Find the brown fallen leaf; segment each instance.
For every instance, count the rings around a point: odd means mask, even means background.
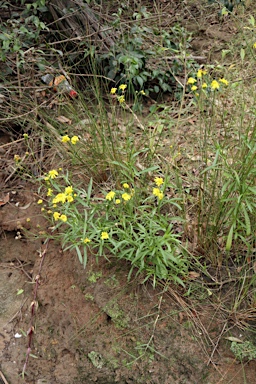
[[[7,193],[3,199],[0,199],[0,206],[2,206],[9,202],[9,193]]]
[[[57,120],[62,123],[66,123],[70,125],[71,125],[72,121],[68,118],[64,116],[59,116],[58,115]]]
[[[194,279],[198,278],[199,276],[200,278],[200,274],[194,271],[190,271],[188,274],[188,278],[193,280]]]

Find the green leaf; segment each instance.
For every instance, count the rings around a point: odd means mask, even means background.
[[[227,239],[226,246],[226,250],[229,251],[230,251],[232,244],[233,236],[234,228],[234,224],[232,224],[232,225],[229,232]]]
[[[241,48],[240,52],[240,56],[243,63],[245,56],[245,52],[244,48]]]

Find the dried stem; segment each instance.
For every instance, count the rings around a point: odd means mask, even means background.
[[[31,314],[29,330],[27,331],[28,341],[28,345],[27,349],[25,362],[22,371],[22,377],[24,378],[25,373],[27,366],[30,354],[31,354],[32,346],[32,342],[34,331],[34,319],[36,311],[38,306],[37,299],[37,293],[40,283],[40,276],[43,264],[48,248],[49,243],[49,239],[47,239],[44,250],[40,253],[41,260],[38,273],[35,278],[35,286],[34,291],[33,300],[30,306],[31,308]]]

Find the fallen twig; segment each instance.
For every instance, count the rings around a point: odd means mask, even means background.
[[[0,370],[0,377],[4,383],[4,384],[8,384],[8,383],[4,376],[2,372]]]

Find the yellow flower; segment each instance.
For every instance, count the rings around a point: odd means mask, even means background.
[[[153,188],[153,195],[158,196],[161,192],[159,188]]]
[[[29,222],[32,220],[29,218],[27,218],[26,221]]]
[[[122,96],[120,96],[119,95],[118,100],[120,104],[125,102],[125,98],[122,94]]]
[[[112,89],[111,87],[110,94],[114,95],[116,93],[117,89],[118,88],[113,87]]]
[[[156,177],[154,180],[155,184],[158,186],[160,186],[164,183],[163,178],[159,177]]]
[[[64,143],[71,141],[70,140],[69,136],[68,135],[64,135],[66,136],[63,136],[61,141]]]
[[[130,187],[128,183],[124,183],[123,186],[123,188],[127,189],[131,188]]]
[[[58,175],[58,174],[57,170],[50,170],[48,174],[48,177],[51,179],[55,179]],[[46,181],[46,178],[45,179]]]
[[[101,234],[101,238],[102,240],[106,240],[109,239],[109,236],[107,232],[102,232]]]
[[[223,78],[219,79],[220,82],[227,86],[229,83],[225,78]]]
[[[62,214],[59,218],[61,221],[66,222],[67,220],[67,216],[64,214]]]
[[[106,196],[105,198],[107,198],[105,199],[111,201],[115,196],[115,192],[114,191],[110,191]]]
[[[158,200],[162,200],[164,196],[163,192],[158,188],[153,188],[153,195],[154,195],[160,199]]]
[[[202,74],[203,75],[207,74],[207,71],[205,70],[199,69],[197,73],[197,78],[202,78]]]
[[[50,187],[47,192],[47,196],[52,196],[53,191]]]
[[[115,201],[115,205],[116,203],[117,205],[121,203],[121,200],[120,199],[116,199]]]
[[[194,84],[191,88],[192,91],[196,91],[198,87],[195,85]]]
[[[220,85],[219,85],[218,81],[214,80],[211,82],[211,86],[212,90],[214,90],[219,89]]]
[[[50,214],[53,212],[50,210],[48,210],[47,213]]]
[[[41,212],[44,212],[45,210],[45,208],[43,206],[41,209]]]
[[[48,176],[43,179],[47,182],[49,181],[49,177]]]
[[[66,198],[67,202],[71,203],[72,201],[73,203],[74,199],[71,195],[67,195]]]
[[[71,142],[74,146],[79,140],[78,136],[74,136],[71,138]]]
[[[69,186],[65,188],[65,194],[70,195],[73,193],[73,187],[71,186]]]
[[[28,137],[29,137],[27,133],[24,133],[23,135],[24,139],[28,139]]]
[[[253,48],[256,49],[256,41],[253,45]]]
[[[66,197],[68,196],[64,193],[59,193],[53,198],[52,202],[53,204],[62,203],[64,204],[66,201]]]
[[[53,215],[54,220],[57,221],[58,221],[60,217],[60,213],[58,212],[54,212]]]
[[[193,85],[197,80],[195,78],[191,77],[187,80],[187,84],[192,84]]]
[[[162,200],[164,196],[163,192],[160,192],[158,195],[158,199],[161,200]]]
[[[91,241],[89,238],[85,238],[83,241],[83,243],[87,244],[88,243]]]
[[[123,193],[122,196],[123,200],[128,201],[131,199],[131,195],[127,193]]]
[[[44,200],[40,199],[37,201],[37,205],[38,203],[39,205],[43,203],[43,201]]]
[[[126,84],[122,84],[119,86],[119,90],[120,90],[124,91],[127,87],[127,85]]]
[[[203,90],[204,89],[207,88],[208,85],[206,85],[208,84],[204,82],[202,85]]]
[[[143,90],[141,90],[140,93],[142,95],[146,95],[145,91]]]

